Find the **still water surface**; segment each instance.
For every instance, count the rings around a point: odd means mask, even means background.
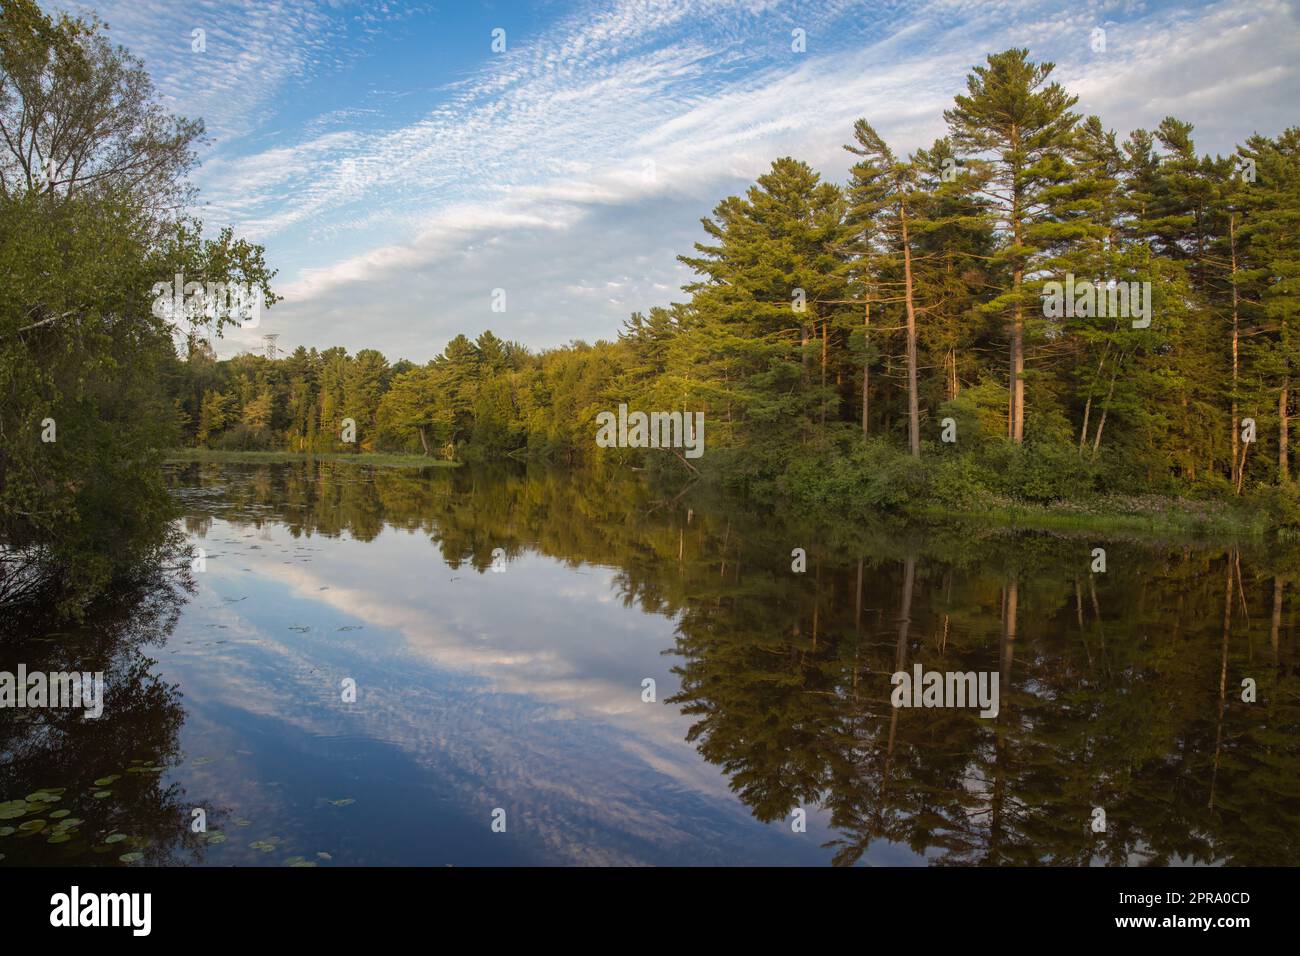
[[[131,595],[76,630],[37,635],[3,652],[2,668],[105,670],[110,689],[103,717],[93,721],[58,712],[0,712],[1,866],[42,863],[255,865],[714,864],[1295,864],[1300,858],[1300,703],[1292,588],[1277,556],[1223,545],[1135,542],[957,528],[859,527],[754,516],[736,505],[691,498],[666,502],[633,477],[481,468],[416,472],[305,462],[294,465],[179,465],[172,471],[189,539],[205,556],[190,593],[155,589]],[[927,670],[998,673],[1000,712],[890,707],[890,674],[920,664]],[[207,833],[189,832],[193,808],[205,809]],[[1097,546],[1107,548],[1107,573],[1090,573]],[[807,550],[807,571],[790,571],[794,547]],[[1242,680],[1255,681],[1256,701],[1242,701]],[[505,833],[492,830],[494,810],[505,810]],[[344,701],[343,681],[356,681],[356,702]],[[1105,832],[1094,832],[1095,807],[1105,810]]]

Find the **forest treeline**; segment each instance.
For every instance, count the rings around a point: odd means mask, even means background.
[[[846,183],[829,183],[797,158],[779,158],[743,196],[726,197],[702,223],[707,237],[680,259],[697,273],[685,301],[630,316],[616,339],[535,352],[491,333],[457,337],[430,363],[391,362],[376,350],[296,349],[280,359],[248,354],[216,362],[206,340],[192,337],[169,382],[179,422],[190,443],[217,449],[397,450],[449,457],[538,456],[568,461],[595,455],[595,415],[625,402],[636,409],[705,412],[708,434],[701,469],[748,489],[883,508],[921,501],[966,508],[997,497],[1043,502],[1133,490],[1216,496],[1267,493],[1283,519],[1292,514],[1289,420],[1296,349],[1292,333],[1300,288],[1300,129],[1249,137],[1228,157],[1198,153],[1191,124],[1172,117],[1121,138],[1098,118],[1075,112],[1076,98],[1051,79],[1052,67],[1012,48],[975,67],[945,117],[948,135],[906,157],[898,154],[865,119],[844,132],[855,161]],[[1115,288],[1131,289],[1148,311],[1117,314]],[[1062,312],[1050,282],[1076,293]],[[343,419],[355,421],[355,442],[343,443]]]

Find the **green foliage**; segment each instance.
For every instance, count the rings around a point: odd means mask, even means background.
[[[176,211],[188,195],[185,178],[202,125],[167,115],[155,101],[149,78],[131,56],[108,42],[98,25],[63,16],[49,18],[27,0],[11,0],[0,19],[0,273],[5,278],[0,312],[0,602],[6,614],[39,605],[75,615],[112,582],[146,578],[172,553],[177,538],[161,466],[163,451],[176,443],[182,419],[209,433],[229,422],[231,400],[204,386],[193,409],[179,407],[161,383],[174,373],[173,316],[155,312],[153,286],[181,272],[210,281],[250,281],[269,293],[261,249],[224,231],[214,239],[200,240],[201,225]],[[245,427],[263,427],[270,403],[252,395]],[[195,316],[198,326],[221,327],[223,316]]]

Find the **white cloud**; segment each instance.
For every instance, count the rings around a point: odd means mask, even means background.
[[[986,53],[1018,44],[1057,64],[1057,77],[1121,135],[1173,113],[1196,124],[1201,149],[1224,152],[1253,131],[1276,133],[1289,123],[1300,86],[1293,55],[1300,39],[1294,9],[1281,0],[1248,6],[1223,2],[1185,11],[1109,3],[851,3],[627,0],[585,4],[535,35],[508,27],[508,52],[485,58],[477,72],[420,92],[427,108],[395,124],[374,103],[342,102],[252,148],[261,133],[239,119],[304,79],[335,66],[330,43],[342,30],[322,6],[270,7],[256,19],[267,35],[253,41],[248,23],[205,3],[222,35],[244,43],[247,88],[208,64],[187,74],[188,54],[163,56],[163,87],[184,82],[204,90],[194,102],[215,105],[220,137],[244,136],[245,148],[218,151],[200,175],[210,225],[228,222],[266,245],[285,300],[263,320],[288,344],[370,346],[423,361],[457,332],[493,331],[538,346],[614,334],[627,312],[669,302],[685,275],[674,258],[702,236],[697,223],[725,195],[743,188],[777,156],[793,154],[838,180],[849,164],[841,148],[857,116],[866,116],[902,151],[923,145],[944,132],[942,112]],[[120,38],[133,44],[138,29],[148,45],[185,17],[124,13]],[[510,311],[503,315],[487,312],[488,294],[496,286],[509,289]],[[807,29],[808,53],[790,52],[790,29]],[[1107,51],[1093,52],[1090,31],[1099,24],[1107,29]],[[621,284],[615,295],[591,295],[612,281]],[[221,352],[249,344],[233,336]]]

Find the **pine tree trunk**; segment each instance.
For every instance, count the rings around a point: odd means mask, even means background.
[[[1233,472],[1231,477],[1234,484],[1239,484],[1239,476],[1237,472],[1237,465],[1239,444],[1238,393],[1239,363],[1239,292],[1236,282],[1237,263],[1235,241],[1235,213],[1230,218],[1230,241],[1232,280],[1232,329],[1231,340],[1232,362],[1232,464]]]
[[[862,396],[862,435],[865,440],[869,434],[869,373],[870,359],[869,355],[870,349],[870,306],[869,301],[865,304],[864,323],[864,347]]]
[[[1023,375],[1024,367],[1024,331],[1023,308],[1019,300],[1023,279],[1023,270],[1018,264],[1013,276],[1016,301],[1014,311],[1010,353],[1011,396],[1010,437],[1015,444],[1023,443],[1024,389]],[[1014,245],[1019,249],[1021,242],[1021,229],[1019,199],[1013,188],[1011,222]],[[1013,131],[1013,141],[1018,149],[1019,140],[1018,131]],[[1019,169],[1013,175],[1013,183],[1019,179]]]
[[[821,384],[822,390],[820,401],[820,423],[824,427],[826,419],[826,405],[825,390],[827,382],[828,352],[828,336],[827,319],[822,319],[822,326]]]
[[[1279,393],[1279,457],[1278,461],[1279,475],[1279,482],[1284,483],[1289,482],[1289,424],[1288,417],[1289,395],[1289,374],[1284,380]]]
[[[909,443],[910,452],[913,457],[920,457],[919,406],[917,372],[917,331],[915,314],[907,210],[905,203],[900,203],[900,213],[904,262],[905,296],[907,319],[907,355]]]

